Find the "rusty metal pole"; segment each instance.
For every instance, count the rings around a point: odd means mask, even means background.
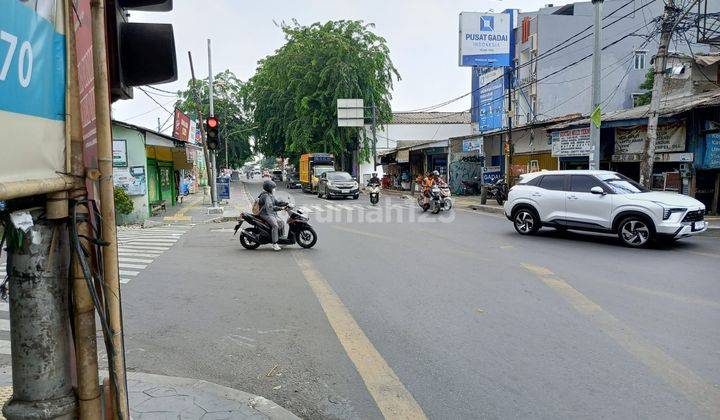
[[[69,249],[66,231],[55,221],[42,216],[42,208],[36,208],[29,212],[34,223],[26,230],[9,225],[5,227],[8,237],[8,255],[9,295],[13,396],[1,411],[9,420],[30,419],[75,419],[77,407],[73,390],[69,363],[70,357],[67,280]],[[63,216],[61,208],[54,207],[50,209],[54,216]]]
[[[72,267],[70,285],[73,289],[74,337],[77,383],[78,411],[79,419],[99,420],[101,416],[101,404],[98,371],[97,343],[94,305],[79,261],[76,255],[71,263]],[[76,64],[76,55],[74,31],[68,29],[66,33],[68,45],[67,49],[68,65],[67,129],[70,140],[70,173],[80,179],[85,179],[85,170],[83,156],[84,147],[80,109],[79,91]],[[89,227],[87,223],[87,208],[78,207],[79,221],[77,228],[78,234],[89,237]],[[70,199],[81,200],[88,198],[84,181],[80,186],[70,192]],[[67,28],[72,28],[70,2],[66,1]],[[87,241],[81,238],[81,243],[87,247]]]
[[[101,177],[99,181],[100,199],[100,209],[103,221],[102,228],[102,238],[110,244],[103,249],[103,267],[108,319],[110,330],[113,354],[112,363],[109,367],[111,375],[115,374],[115,380],[111,381],[112,388],[119,404],[116,411],[121,419],[129,419],[129,414],[124,354],[117,240],[117,233],[115,220],[113,170],[112,163],[112,141],[109,78],[107,62],[105,20],[105,0],[91,0],[94,73],[97,136],[98,152],[98,161]]]

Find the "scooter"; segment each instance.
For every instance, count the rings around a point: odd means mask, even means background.
[[[369,187],[369,191],[370,201],[372,205],[376,205],[379,201],[380,189],[380,185],[378,184],[370,184]]]
[[[284,208],[288,215],[287,224],[288,233],[286,238],[279,238],[278,243],[282,245],[292,245],[297,244],[303,248],[311,248],[317,243],[317,235],[313,228],[309,225],[309,217],[305,215],[302,211],[288,204]],[[239,239],[242,246],[247,249],[252,250],[257,248],[261,245],[271,243],[271,230],[269,225],[261,218],[249,212],[242,212],[234,229],[234,235],[238,233],[243,222],[249,224],[249,227],[241,230]]]
[[[436,185],[438,184],[432,186],[429,192],[430,196],[430,205],[433,214],[437,214],[442,210],[447,211],[451,210],[453,205],[452,200],[450,197],[450,188],[446,185]]]

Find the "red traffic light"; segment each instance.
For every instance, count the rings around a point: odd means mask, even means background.
[[[213,117],[209,117],[207,120],[207,126],[210,128],[214,128],[218,126],[218,122],[217,118]]]

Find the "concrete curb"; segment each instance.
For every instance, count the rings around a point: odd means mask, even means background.
[[[473,210],[494,214],[504,215],[504,209],[501,207],[493,206],[478,204],[471,204],[467,205],[467,207]]]
[[[229,400],[243,403],[260,414],[274,420],[298,420],[298,417],[272,401],[260,396],[255,395],[206,381],[195,379],[151,374],[139,372],[127,372],[127,379],[140,381],[158,385],[173,387],[182,387],[197,391],[214,395],[219,399]],[[107,375],[107,372],[102,372],[101,375]]]

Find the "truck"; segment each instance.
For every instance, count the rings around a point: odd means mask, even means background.
[[[302,191],[305,192],[315,193],[317,189],[318,180],[322,173],[335,170],[334,165],[334,155],[327,153],[309,153],[301,155],[299,165],[299,175]]]

